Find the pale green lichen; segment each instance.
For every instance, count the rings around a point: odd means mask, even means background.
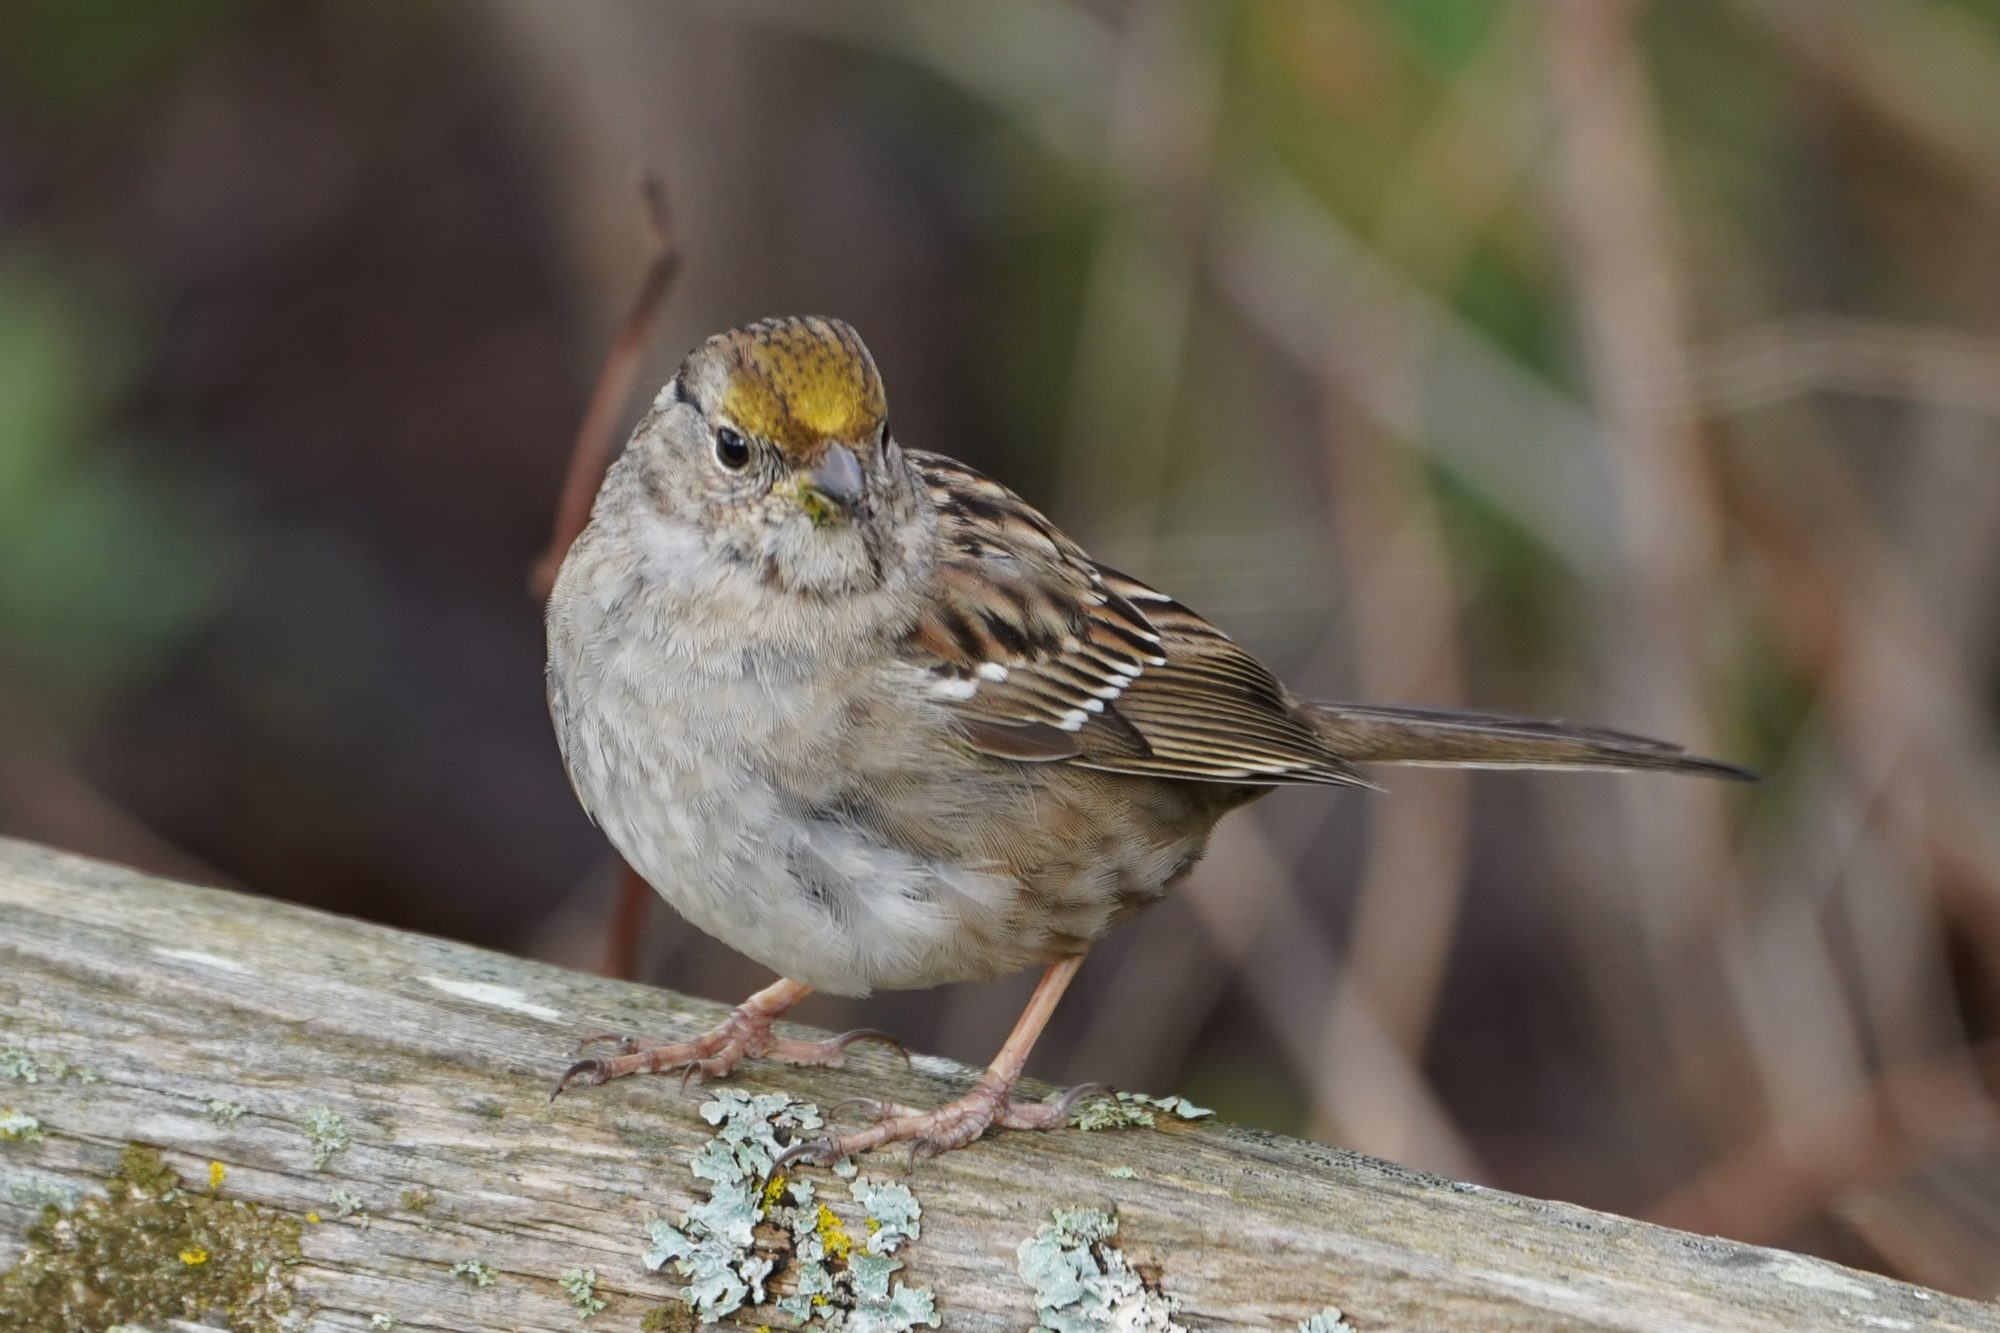
[[[903,1263],[889,1255],[920,1233],[920,1205],[905,1186],[855,1178],[852,1197],[865,1212],[866,1240],[857,1240],[831,1209],[817,1199],[811,1182],[768,1173],[787,1140],[823,1127],[818,1108],[783,1095],[724,1090],[701,1107],[701,1114],[718,1132],[696,1152],[691,1170],[711,1185],[708,1199],[690,1209],[678,1227],[660,1219],[649,1220],[645,1264],[656,1271],[670,1262],[683,1279],[682,1300],[694,1318],[706,1324],[767,1298],[766,1283],[783,1258],[793,1290],[774,1307],[797,1326],[860,1333],[900,1333],[939,1322],[931,1293],[894,1280]],[[758,1225],[780,1230],[790,1239],[790,1256],[758,1252]]]
[[[1093,1208],[1057,1209],[1032,1238],[1023,1241],[1017,1249],[1017,1273],[1034,1292],[1038,1320],[1037,1333],[1095,1333],[1117,1329],[1121,1333],[1187,1333],[1172,1317],[1180,1310],[1180,1300],[1148,1284],[1127,1262],[1122,1250],[1111,1243],[1119,1230],[1117,1215]]]
[[[559,1284],[578,1313],[580,1319],[587,1320],[606,1308],[606,1301],[596,1294],[597,1273],[593,1267],[575,1267],[564,1269],[559,1275]]]
[[[456,1262],[450,1268],[450,1275],[465,1279],[477,1287],[484,1288],[493,1286],[496,1280],[496,1271],[484,1261],[475,1258]]]
[[[866,1178],[858,1178],[851,1187],[853,1200],[864,1210],[868,1238],[866,1246],[868,1253],[877,1255],[891,1253],[905,1241],[919,1239],[921,1209],[910,1190],[904,1185],[893,1182],[876,1183]]]
[[[1070,1118],[1072,1127],[1085,1131],[1106,1130],[1156,1126],[1159,1112],[1169,1114],[1181,1120],[1192,1120],[1213,1116],[1212,1110],[1198,1106],[1179,1096],[1152,1097],[1145,1094],[1121,1091],[1114,1094],[1087,1099]]]
[[[1128,1180],[1135,1179],[1137,1174],[1132,1167],[1121,1165],[1103,1167],[1104,1174],[1109,1177],[1117,1179]]]
[[[392,1314],[384,1312],[380,1312],[370,1315],[369,1329],[378,1330],[393,1330],[401,1323],[398,1317]]]
[[[335,1188],[329,1196],[329,1203],[333,1207],[335,1221],[352,1219],[357,1227],[366,1231],[372,1224],[372,1219],[358,1196],[345,1189]]]
[[[209,1098],[205,1100],[206,1115],[218,1125],[227,1125],[233,1123],[247,1112],[247,1107],[235,1102],[218,1098]]]
[[[59,1057],[45,1064],[37,1060],[26,1048],[11,1046],[0,1050],[0,1077],[30,1084],[39,1083],[44,1075],[55,1081],[75,1081],[87,1084],[97,1083],[101,1080],[93,1071],[81,1066],[73,1066],[66,1060]]]
[[[213,1310],[237,1333],[273,1333],[292,1327],[299,1312],[291,1285],[291,1268],[300,1258],[299,1221],[203,1190],[186,1188],[153,1150],[135,1145],[127,1149],[103,1196],[85,1196],[71,1212],[49,1205],[28,1232],[28,1251],[0,1279],[0,1327],[15,1333],[63,1333],[121,1325],[156,1327],[172,1319],[198,1320]]]
[[[348,1133],[340,1116],[330,1108],[322,1105],[309,1108],[305,1114],[303,1127],[311,1147],[315,1169],[324,1170],[334,1154],[346,1149],[350,1142]]]
[[[1355,1333],[1355,1326],[1345,1318],[1344,1314],[1337,1308],[1329,1306],[1297,1325],[1297,1333]]]
[[[37,1209],[49,1206],[64,1208],[72,1207],[79,1197],[78,1191],[56,1182],[38,1178],[11,1180],[8,1186],[8,1197],[14,1204]]]
[[[10,1108],[0,1114],[0,1142],[19,1143],[30,1143],[42,1141],[45,1136],[44,1127],[37,1118],[17,1108]]]
[[[781,1093],[753,1094],[727,1088],[701,1105],[700,1113],[718,1132],[694,1154],[692,1173],[710,1183],[709,1198],[688,1210],[678,1227],[658,1218],[646,1222],[650,1242],[642,1261],[654,1272],[671,1262],[684,1281],[681,1298],[695,1314],[710,1322],[765,1298],[764,1282],[775,1262],[753,1252],[755,1226],[764,1214],[761,1183],[784,1148],[778,1133],[790,1135],[823,1127],[817,1108]]]
[[[936,1327],[939,1322],[933,1293],[893,1280],[904,1264],[890,1256],[906,1242],[921,1237],[921,1207],[906,1186],[857,1176],[851,1190],[854,1202],[864,1210],[865,1241],[857,1244],[826,1205],[813,1203],[809,1183],[801,1181],[789,1186],[801,1202],[779,1220],[788,1222],[793,1239],[798,1282],[793,1295],[776,1303],[779,1311],[807,1326],[817,1313],[819,1327],[855,1333],[904,1333],[919,1326]]]

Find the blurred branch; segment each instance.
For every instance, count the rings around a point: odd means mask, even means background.
[[[1811,478],[1818,513],[1810,520],[1793,516],[1785,507],[1805,478],[1793,473],[1737,495],[1741,529],[1773,586],[1768,599],[1793,659],[1824,694],[1829,722],[1853,770],[1896,796],[1884,809],[1913,821],[1939,867],[1951,866],[1977,883],[1978,892],[1960,899],[1964,922],[1978,929],[1993,958],[2000,958],[2000,835],[1989,815],[2000,803],[2000,775],[1986,752],[1993,723],[1981,689],[1922,614],[1923,602],[1852,489],[1831,469],[1818,469]],[[1939,874],[1940,888],[1950,887],[1953,876]]]
[[[1544,8],[1547,68],[1558,130],[1554,201],[1567,234],[1585,365],[1606,424],[1604,442],[1614,485],[1620,542],[1603,619],[1612,632],[1608,652],[1616,715],[1638,727],[1705,749],[1710,732],[1703,696],[1703,649],[1715,590],[1722,585],[1715,478],[1693,414],[1685,402],[1687,297],[1643,51],[1634,32],[1639,6],[1626,0],[1558,0]],[[1733,926],[1737,879],[1718,790],[1691,782],[1619,789],[1628,840],[1626,881],[1644,929],[1645,956],[1674,1067],[1689,1104],[1715,1119],[1740,1114],[1741,1087],[1735,1082],[1746,1021],[1727,990],[1686,985],[1704,966],[1687,955],[1690,941]],[[1627,1066],[1628,1077],[1654,1079]]]
[[[1275,171],[1232,181],[1221,191],[1208,250],[1222,295],[1310,382],[1331,374],[1346,397],[1386,432],[1425,451],[1548,547],[1582,581],[1597,582],[1613,567],[1617,536],[1602,443],[1605,426],[1591,410],[1515,359],[1450,304],[1394,269],[1290,177]],[[1421,353],[1421,400],[1378,376],[1373,351],[1344,315],[1354,309],[1390,311]]]
[[[1353,645],[1358,692],[1364,699],[1452,706],[1465,703],[1455,629],[1457,608],[1434,506],[1406,454],[1374,428],[1342,429],[1336,402],[1326,402],[1323,444],[1351,613],[1344,632]],[[1420,1068],[1449,958],[1467,856],[1469,780],[1464,772],[1435,772],[1370,808],[1370,842],[1358,889],[1346,963],[1320,1025],[1331,1050],[1344,1055],[1368,1036],[1352,1030],[1356,1014],[1370,1014],[1382,1040],[1398,1045],[1413,1068]],[[1337,1105],[1320,1107],[1315,1136],[1334,1130],[1361,1150],[1405,1161],[1420,1146],[1410,1141],[1410,1110],[1389,1086],[1351,1079]],[[1354,311],[1387,361],[1385,374],[1413,388],[1415,370],[1406,335],[1385,312]]]
[[[539,602],[546,600],[564,555],[587,523],[593,500],[609,463],[618,419],[630,398],[654,324],[678,272],[682,257],[671,223],[665,188],[657,176],[648,171],[639,183],[651,234],[651,254],[634,299],[611,344],[575,439],[548,546],[531,573],[531,586]]]
[[[1882,119],[1937,155],[1955,178],[1972,184],[1989,210],[2000,209],[2000,63],[1990,22],[1982,22],[1970,6],[1883,0],[1736,0],[1737,8],[1765,26],[1790,53]]]
[[[1855,1039],[1894,1067],[1832,1118],[1798,1094],[1778,1104],[1765,1138],[1711,1167],[1660,1205],[1659,1215],[1706,1219],[1738,1236],[1775,1235],[1854,1188],[1904,1177],[1952,1139],[1951,1126],[1973,1123],[1990,1146],[1999,1122],[1989,1100],[1996,1048],[1968,1046],[1945,942],[1948,925],[1964,927],[1989,970],[2000,957],[2000,844],[1989,819],[2000,785],[1982,742],[1992,727],[1978,688],[1924,611],[1925,602],[1843,465],[1815,444],[1823,464],[1764,477],[1745,468],[1735,495],[1736,526],[1769,582],[1765,603],[1775,610],[1782,646],[1819,698],[1859,829],[1830,871],[1831,882],[1847,888],[1854,935],[1851,952],[1863,1022]],[[1796,1074],[1805,1042],[1825,1046],[1831,1012],[1821,1007],[1815,1025],[1773,1028],[1788,1068]],[[1799,951],[1816,948],[1817,930],[1784,934],[1794,954],[1786,963],[1760,959],[1758,975],[1799,972]],[[1798,839],[1826,840],[1830,833],[1823,819],[1796,830]],[[1859,1232],[1874,1237],[1878,1220],[1864,1213],[1847,1219]]]
[[[1133,8],[1110,67],[1109,102],[1101,159],[1093,175],[1099,195],[1079,308],[1058,488],[1058,503],[1064,512],[1110,516],[1132,530],[1121,534],[1123,559],[1138,565],[1150,564],[1153,521],[1165,490],[1187,378],[1186,365],[1198,298],[1199,255],[1194,245],[1215,141],[1217,75],[1190,30],[1192,17],[1183,5],[1159,4]],[[1129,207],[1128,198],[1146,199],[1149,207]]]
[[[1877,395],[2000,416],[2000,339],[1943,329],[1821,314],[1813,314],[1763,323],[1702,345],[1694,353],[1690,388],[1703,409],[1740,411],[1817,392]]]
[[[1619,705],[1678,739],[1699,740],[1706,731],[1690,650],[1698,643],[1705,590],[1713,586],[1720,540],[1706,455],[1682,395],[1658,392],[1658,386],[1684,386],[1690,378],[1684,341],[1685,297],[1640,51],[1631,31],[1635,7],[1626,0],[1557,0],[1547,10],[1548,62],[1559,130],[1556,202],[1568,236],[1585,360],[1608,430],[1605,441],[1616,486],[1623,554],[1620,611],[1628,621],[1621,665],[1630,694]]]
[[[548,546],[531,573],[531,586],[539,602],[547,599],[564,556],[588,522],[593,500],[609,465],[618,421],[630,397],[655,323],[679,270],[682,256],[671,222],[664,184],[650,170],[641,177],[640,188],[651,236],[651,253],[634,299],[611,344],[576,436]],[[647,906],[653,891],[631,867],[623,864],[606,944],[605,975],[629,979],[635,977]]]

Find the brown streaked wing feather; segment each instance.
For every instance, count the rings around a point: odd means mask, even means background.
[[[1071,763],[1107,771],[1251,785],[1299,782],[1365,784],[1295,713],[1286,691],[1262,665],[1193,612],[1139,581],[1098,565],[1042,515],[1003,486],[945,457],[912,451],[908,454],[929,487],[940,518],[940,597],[904,645],[909,659],[929,670],[933,694],[950,702],[963,719],[967,743],[987,754],[1018,760]]]

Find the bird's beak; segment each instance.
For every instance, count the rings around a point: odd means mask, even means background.
[[[845,520],[863,493],[864,479],[858,459],[847,446],[835,443],[828,445],[818,463],[811,468],[794,474],[775,488],[792,496],[815,526]]]
[[[863,495],[864,479],[859,462],[852,450],[838,442],[828,445],[819,463],[809,474],[812,486],[828,498],[845,507],[850,507]]]

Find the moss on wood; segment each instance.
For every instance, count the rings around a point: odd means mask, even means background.
[[[25,1333],[66,1333],[121,1324],[144,1324],[174,1318],[196,1320],[219,1311],[238,1333],[276,1333],[298,1306],[289,1269],[300,1258],[300,1225],[297,1219],[207,1191],[188,1189],[154,1149],[132,1144],[102,1196],[85,1197],[69,1212],[50,1204],[28,1232],[29,1247],[18,1263],[0,1277],[0,1327]]]

